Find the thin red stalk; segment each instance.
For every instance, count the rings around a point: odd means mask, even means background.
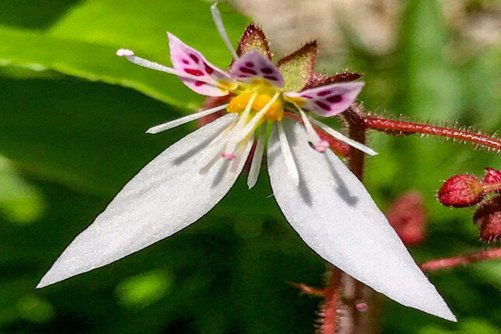
[[[338,270],[336,271],[330,270],[332,271],[328,271],[327,284],[326,288],[322,290],[325,298],[324,304],[321,307],[320,313],[321,317],[321,322],[320,327],[318,333],[323,334],[332,334],[339,333],[338,330],[338,305],[341,301],[340,295],[341,285],[341,278],[342,272]]]
[[[433,271],[443,269],[450,269],[472,263],[477,262],[488,260],[501,259],[501,248],[495,248],[466,255],[447,258],[432,260],[426,262],[421,265],[422,270],[427,271]]]
[[[365,126],[369,129],[384,132],[390,134],[402,135],[409,134],[413,134],[432,135],[451,139],[464,142],[468,142],[489,150],[501,151],[501,139],[471,131],[434,125],[430,124],[388,119],[380,117],[371,116],[367,116],[364,118]]]

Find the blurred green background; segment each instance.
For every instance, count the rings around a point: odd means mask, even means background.
[[[263,172],[258,187],[250,191],[240,182],[215,210],[189,229],[116,263],[41,290],[34,289],[38,281],[69,242],[89,224],[134,173],[169,145],[193,128],[193,124],[155,137],[143,133],[146,128],[195,109],[202,100],[173,77],[133,66],[113,55],[118,47],[132,48],[139,55],[168,64],[167,30],[203,52],[214,63],[223,67],[231,60],[211,21],[208,1],[155,0],[1,0],[0,11],[0,333],[312,333],[319,300],[301,294],[287,282],[301,282],[321,287],[325,264],[305,246],[282,218]],[[368,110],[389,116],[404,115],[419,119],[463,124],[494,133],[500,128],[501,49],[499,42],[499,1],[453,1],[420,0],[398,1],[373,0],[373,11],[347,9],[349,16],[321,9],[315,13],[336,27],[322,45],[319,69],[332,73],[344,69],[363,73],[366,86],[361,98]],[[497,154],[431,138],[399,137],[371,134],[369,144],[381,154],[368,160],[367,186],[383,210],[400,194],[413,188],[424,195],[430,219],[428,240],[412,251],[418,262],[484,248],[471,221],[472,210],[445,209],[436,202],[435,193],[443,180],[456,173],[469,172],[480,175],[485,166],[501,168]],[[454,325],[388,301],[383,308],[381,321],[384,333],[500,333],[501,323],[501,263],[488,262],[429,275],[460,320]],[[298,12],[302,1],[296,0],[272,16],[254,17],[274,38],[275,51],[292,51],[312,37],[301,35],[299,27],[315,26],[317,20],[309,18],[268,26],[275,18]],[[228,6],[221,7],[230,38],[236,42],[250,19]],[[373,15],[381,18],[381,30],[363,26]],[[234,6],[253,16],[245,1],[237,1]],[[382,45],[370,37],[384,37]]]

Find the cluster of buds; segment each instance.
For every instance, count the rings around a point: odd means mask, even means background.
[[[470,207],[478,204],[473,219],[480,229],[480,237],[485,242],[494,242],[501,239],[501,171],[491,168],[486,168],[484,176],[481,180],[475,176],[470,174],[463,174],[455,175],[445,181],[438,193],[438,199],[441,204],[445,206],[460,207]]]

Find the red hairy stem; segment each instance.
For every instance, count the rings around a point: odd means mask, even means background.
[[[421,267],[423,271],[432,271],[444,269],[451,269],[460,266],[466,265],[472,263],[484,261],[488,260],[501,259],[501,248],[493,248],[487,250],[469,254],[466,255],[447,258],[431,260],[422,264]]]
[[[328,334],[340,333],[338,330],[338,318],[339,314],[338,310],[341,303],[341,298],[340,294],[341,286],[341,278],[342,272],[338,270],[329,270],[327,273],[327,277],[326,288],[322,290],[325,299],[320,308],[320,326],[318,332],[320,334]]]
[[[456,128],[452,128],[423,123],[411,122],[399,120],[387,119],[382,117],[370,116],[366,116],[364,119],[365,126],[370,129],[396,135],[418,134],[427,135],[432,135],[451,139],[463,142],[467,142],[488,150],[501,151],[501,139],[475,132]]]

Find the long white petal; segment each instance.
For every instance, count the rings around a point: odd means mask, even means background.
[[[135,176],[118,194],[105,210],[97,218],[93,224],[75,238],[42,279],[38,286],[40,288],[105,265],[131,254],[175,233],[199,219],[220,201],[235,182],[246,160],[242,159],[239,168],[234,172],[230,171],[231,162],[220,159],[204,174],[199,173],[199,167],[196,163],[198,154],[218,133],[235,120],[235,115],[226,115],[183,138],[163,152]],[[246,154],[251,149],[249,145]]]
[[[400,303],[455,322],[454,316],[436,290],[416,264],[395,232],[390,226],[382,212],[377,207],[364,187],[342,162],[330,151],[325,154],[319,154],[311,149],[307,142],[308,138],[301,125],[287,120],[284,125],[290,141],[300,175],[300,185],[296,187],[292,178],[286,172],[286,162],[280,148],[280,141],[275,130],[270,139],[268,153],[268,160],[270,179],[274,195],[286,218],[304,241],[323,258],[356,279]]]

